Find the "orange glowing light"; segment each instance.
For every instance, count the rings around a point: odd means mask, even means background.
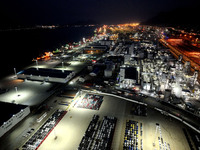
[[[53,53],[51,52],[44,52],[44,55],[40,56],[42,57],[37,57],[36,60],[49,60],[52,55],[53,57]],[[34,58],[33,60],[35,60]]]

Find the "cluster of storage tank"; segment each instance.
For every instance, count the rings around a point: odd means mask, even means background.
[[[140,42],[131,44],[129,48],[129,52],[124,56],[125,64],[131,65],[135,67],[140,67],[139,71],[141,82],[141,89],[150,93],[157,93],[161,92],[163,94],[167,97],[173,95],[178,98],[182,98],[183,100],[194,99],[194,98],[199,99],[199,95],[200,93],[199,88],[199,84],[197,81],[198,73],[196,72],[192,73],[191,70],[190,62],[182,63],[182,56],[179,56],[178,60],[175,59],[168,49],[162,49],[158,47],[159,46],[154,44],[150,41],[146,41],[144,42]]]

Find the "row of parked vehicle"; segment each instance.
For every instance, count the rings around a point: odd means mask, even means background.
[[[138,149],[139,145],[138,138],[139,126],[137,121],[129,120],[127,120],[126,125],[124,139],[123,149],[126,150],[139,150],[139,148]],[[142,137],[142,123],[140,123],[140,134]],[[141,147],[140,149],[143,150],[143,145],[142,147],[143,143],[141,138],[140,144],[141,142],[140,147]]]
[[[133,115],[143,116],[147,116],[147,107],[144,105],[133,104],[131,112]]]
[[[94,141],[93,150],[109,150],[111,147],[113,137],[116,124],[117,120],[117,118],[115,117],[108,116],[104,116],[103,121],[99,130],[98,131],[96,136],[96,140]]]
[[[141,137],[140,142],[140,149],[143,150],[143,141],[142,137],[143,133],[143,127],[141,122],[140,125],[140,139]]]
[[[90,123],[79,145],[78,150],[84,150],[88,149],[93,150],[109,150],[111,147],[113,137],[116,124],[117,120],[117,118],[109,116],[104,116],[103,121],[99,121],[99,117],[98,115],[94,115],[91,122]]]
[[[200,150],[200,134],[195,132],[193,131],[195,130],[189,129],[188,132],[189,133],[192,140],[196,149],[199,150]]]
[[[49,134],[52,130],[62,118],[66,113],[66,111],[58,110],[56,110],[50,118],[49,116],[49,118],[34,134],[22,147],[23,150],[34,150],[38,148],[39,146],[43,141]]]
[[[163,150],[163,149],[167,150],[171,150],[170,145],[170,144],[165,142],[164,140],[163,142],[163,138],[158,137],[159,146],[159,150]]]
[[[90,123],[89,124],[89,125],[86,131],[85,132],[85,133],[79,145],[78,150],[82,150],[89,149],[92,145],[92,143],[94,139],[98,129],[100,125],[100,123],[98,123],[99,117],[99,115],[94,115]]]
[[[26,138],[31,135],[31,133],[36,129],[32,128],[30,129],[22,136]]]
[[[96,110],[100,110],[99,109],[103,101],[103,96],[91,94],[86,94],[84,97],[77,105],[78,108],[84,108]]]
[[[164,141],[162,134],[161,128],[159,124],[157,122],[156,125],[156,134],[158,129],[159,133],[158,140],[159,146],[159,150],[163,150],[163,149],[167,150],[171,150],[170,144]],[[155,142],[154,145],[155,147]]]
[[[183,131],[189,145],[190,149],[191,150],[195,150],[191,140],[189,137],[188,133],[187,133],[186,129],[183,128]]]

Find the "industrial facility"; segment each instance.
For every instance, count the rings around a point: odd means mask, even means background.
[[[7,137],[0,139],[4,144],[10,140],[18,137],[19,140],[12,140],[13,145],[0,145],[0,148],[12,149],[16,148],[23,149],[41,150],[46,149],[122,149],[124,150],[133,149],[147,150],[152,149],[167,149],[186,150],[200,147],[198,143],[198,138],[200,138],[199,124],[200,110],[200,94],[199,75],[198,68],[195,69],[193,62],[188,60],[184,54],[175,52],[170,46],[176,46],[185,40],[166,40],[165,33],[170,31],[164,27],[144,26],[136,24],[122,24],[118,25],[106,25],[95,31],[102,31],[90,39],[94,40],[84,39],[77,44],[64,46],[50,54],[47,59],[41,59],[33,60],[37,63],[18,72],[14,68],[14,75],[5,79],[1,86],[2,87],[0,97],[1,102],[0,107],[8,108],[5,114],[1,111],[2,117],[0,131],[0,136]]]
[[[10,103],[0,102],[0,115],[1,113],[0,118],[1,118],[0,123],[0,137],[1,137],[13,127],[27,116],[30,112],[30,108],[27,106],[18,104],[14,104]]]

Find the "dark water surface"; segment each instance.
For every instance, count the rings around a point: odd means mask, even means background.
[[[45,51],[52,51],[68,43],[76,42],[80,41],[83,37],[87,38],[93,36],[95,27],[64,27],[66,28],[46,29],[39,29],[23,30],[1,31],[0,32],[0,68],[1,66],[0,73],[0,78],[1,78],[9,74],[14,72],[12,68],[16,68],[18,72],[20,70],[26,66],[32,63],[32,59],[35,58],[41,54]]]

